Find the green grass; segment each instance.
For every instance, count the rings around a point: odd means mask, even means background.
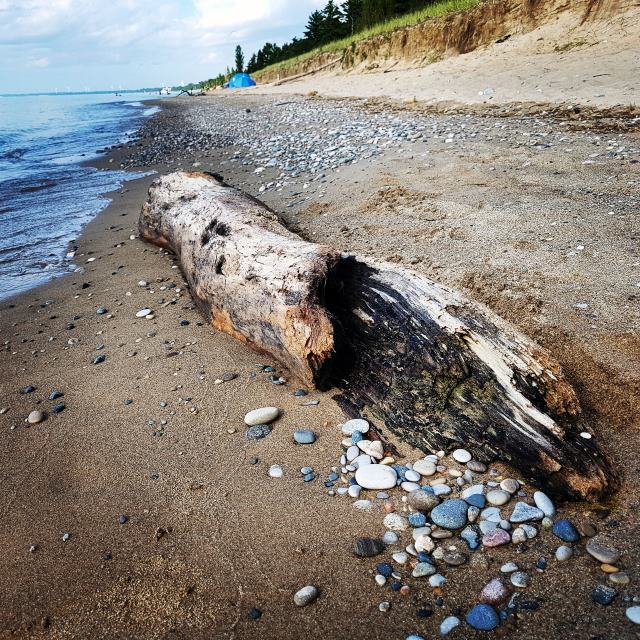
[[[323,53],[340,52],[357,42],[376,36],[388,34],[398,29],[413,26],[421,22],[471,8],[479,4],[483,0],[441,0],[418,11],[397,17],[384,22],[345,38],[330,42],[306,53],[271,65],[253,74],[258,78],[265,73],[282,70]]]

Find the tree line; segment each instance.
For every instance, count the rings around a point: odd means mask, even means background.
[[[289,42],[279,45],[268,42],[258,51],[251,56],[246,67],[246,72],[253,73],[273,64],[301,55],[330,42],[350,36],[397,16],[416,11],[436,2],[438,0],[345,0],[339,5],[333,0],[329,0],[322,10],[315,10],[309,17],[302,37],[295,37]]]
[[[182,89],[209,89],[225,84],[233,74],[242,72],[253,73],[273,64],[301,55],[330,42],[356,34],[394,17],[421,9],[439,0],[344,0],[341,4],[333,0],[329,0],[323,9],[313,11],[308,18],[302,37],[296,37],[282,45],[268,42],[259,50],[252,54],[245,67],[245,56],[239,44],[235,50],[234,68],[227,67],[226,72],[202,82],[188,85]]]

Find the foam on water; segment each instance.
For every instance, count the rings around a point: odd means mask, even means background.
[[[126,181],[142,175],[128,172],[99,170],[80,164],[100,155],[105,147],[130,139],[144,120],[158,111],[160,107],[149,107],[140,102],[102,94],[73,95],[4,96],[0,104],[0,300],[15,295],[65,272],[70,268],[70,260],[66,255],[69,242],[78,236],[82,227],[110,202],[103,194],[117,189]],[[148,98],[152,96],[135,94],[135,97]]]

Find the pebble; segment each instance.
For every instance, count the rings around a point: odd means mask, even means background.
[[[443,555],[442,559],[447,565],[454,566],[459,566],[466,563],[467,559],[467,556],[459,552],[455,551],[446,551]]]
[[[152,310],[148,308],[145,308],[140,310],[135,314],[137,318],[143,318],[151,314],[152,314]]]
[[[316,439],[316,434],[310,430],[303,429],[294,431],[293,437],[294,441],[298,444],[313,444]]]
[[[520,544],[527,541],[527,536],[525,532],[522,528],[518,527],[512,532],[511,539],[512,544]]]
[[[620,552],[616,549],[605,544],[596,538],[591,538],[586,545],[586,551],[593,557],[602,563],[611,564],[615,564],[618,560],[620,556]]]
[[[486,584],[479,594],[478,601],[481,603],[493,605],[500,605],[508,599],[510,595],[510,591],[501,579],[496,577]]]
[[[434,523],[440,527],[448,529],[460,529],[464,527],[467,522],[467,513],[468,505],[464,500],[458,499],[449,499],[438,505],[431,511],[431,518]]]
[[[273,478],[281,478],[283,475],[283,470],[281,466],[276,464],[270,466],[268,473],[269,476]]]
[[[552,533],[557,537],[566,542],[577,542],[580,538],[580,534],[572,523],[566,519],[560,519],[553,524],[552,529]]]
[[[403,565],[408,561],[408,554],[405,552],[397,552],[393,554],[392,555],[392,559],[397,563]]]
[[[511,542],[511,538],[510,534],[506,531],[500,528],[495,528],[495,529],[485,534],[482,539],[482,544],[486,547],[491,548],[503,545]]]
[[[500,618],[492,606],[488,604],[483,604],[482,603],[474,606],[465,618],[468,625],[475,629],[485,631],[490,631],[496,628],[500,623]]]
[[[53,390],[49,396],[49,400],[53,401],[63,396],[64,394],[61,392],[57,390]]]
[[[543,512],[545,516],[552,518],[556,515],[556,509],[553,503],[549,497],[544,493],[540,491],[536,491],[533,496],[534,502],[537,508],[538,508]]]
[[[258,440],[263,438],[267,436],[271,433],[272,429],[270,425],[263,424],[259,424],[249,427],[246,432],[245,435],[248,440]]]
[[[398,535],[394,532],[389,530],[384,533],[382,540],[383,543],[389,545],[394,544],[399,541],[397,540],[399,539]]]
[[[409,514],[408,519],[409,524],[413,527],[423,527],[426,523],[426,517],[423,513],[417,512],[413,512]]]
[[[531,506],[523,502],[518,502],[515,507],[509,519],[510,523],[520,523],[532,520],[541,520],[544,518],[544,514],[539,508]]]
[[[489,504],[496,506],[501,506],[507,503],[511,498],[511,493],[505,490],[498,489],[487,492],[486,499]]]
[[[399,514],[395,513],[390,513],[385,516],[383,522],[384,527],[389,530],[398,531],[404,531],[407,527],[407,520]]]
[[[419,511],[429,512],[440,503],[439,498],[433,493],[429,491],[420,490],[409,493],[407,497],[407,503],[410,507]]]
[[[244,421],[247,425],[252,426],[270,423],[277,419],[280,414],[280,410],[275,407],[265,407],[253,410],[247,413],[244,418]]]
[[[462,464],[465,464],[471,461],[472,456],[467,450],[463,449],[457,449],[453,451],[452,456],[454,460]]]
[[[413,470],[407,470],[405,474],[405,479],[410,482],[419,482],[421,478],[421,475]]]
[[[606,586],[608,585],[598,584],[591,594],[593,601],[604,606],[608,606],[614,600],[617,595],[617,590],[612,587]]]
[[[640,606],[633,606],[626,609],[626,617],[633,623],[640,626]]]
[[[396,486],[397,478],[397,473],[392,467],[385,465],[378,465],[366,464],[363,466],[359,466],[356,472],[355,477],[357,484],[366,489],[375,489],[379,490],[392,488]]]
[[[629,584],[630,579],[627,573],[623,571],[619,571],[614,573],[609,574],[609,581],[614,584],[623,586]]]
[[[317,599],[319,594],[318,590],[314,585],[309,585],[302,588],[294,594],[294,602],[297,606],[302,607],[309,605]]]
[[[482,494],[473,494],[465,498],[466,502],[473,507],[480,509],[484,509],[486,505],[486,497]]]
[[[342,433],[350,436],[354,431],[358,431],[362,433],[365,433],[369,431],[369,424],[366,420],[362,419],[354,419],[348,421],[341,426]]]
[[[437,573],[429,577],[429,583],[431,587],[436,588],[441,587],[445,584],[446,580],[446,578],[440,574]]]
[[[28,416],[26,421],[30,424],[36,424],[41,422],[45,419],[45,415],[42,411],[34,410]]]
[[[455,616],[448,616],[441,622],[440,627],[440,632],[441,636],[445,636],[449,633],[455,628],[459,626],[461,622],[459,618]]]
[[[379,611],[383,612],[384,613],[389,611],[391,607],[391,604],[387,601],[382,601],[378,606]]]
[[[519,570],[519,568],[517,564],[513,562],[508,562],[504,564],[503,564],[500,569],[502,573],[511,573],[515,571]]]
[[[516,480],[511,478],[507,478],[500,482],[500,488],[505,491],[509,492],[511,494],[515,493],[519,489],[520,483]]]
[[[428,460],[424,459],[420,459],[413,464],[413,470],[423,476],[433,476],[436,472],[436,466],[435,462]]]
[[[555,556],[557,560],[561,562],[569,560],[573,556],[573,552],[572,548],[565,545],[561,545],[556,549]]]
[[[515,587],[522,588],[527,588],[529,581],[529,577],[527,573],[522,571],[518,571],[511,574],[510,578],[511,582]]]
[[[361,537],[356,540],[354,544],[354,554],[360,557],[373,557],[380,554],[384,551],[385,546],[382,540],[364,537]]]
[[[475,460],[471,460],[465,464],[470,471],[477,473],[485,473],[487,470],[487,466],[483,463]]]
[[[429,562],[418,562],[413,570],[412,575],[414,577],[425,577],[433,575],[436,573],[436,569],[434,565]]]

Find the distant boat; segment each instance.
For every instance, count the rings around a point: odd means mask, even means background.
[[[159,90],[159,95],[170,95],[172,92],[172,88],[166,86]]]

